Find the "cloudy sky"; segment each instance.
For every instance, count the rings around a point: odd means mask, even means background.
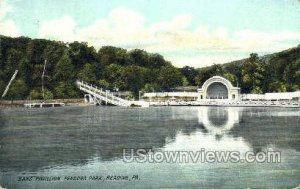
[[[300,42],[300,0],[294,0],[185,0],[76,0],[0,0],[0,34],[13,37],[20,36],[27,36],[33,38],[44,38],[69,42],[74,41],[85,41],[98,48],[104,45],[111,45],[130,49],[139,48],[151,52],[161,54],[175,65],[181,67],[185,65],[201,67],[218,63],[223,63],[233,60],[248,57],[250,53],[256,52],[260,55],[266,54],[297,46]]]

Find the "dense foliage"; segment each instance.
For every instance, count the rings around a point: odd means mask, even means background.
[[[75,81],[79,79],[110,90],[131,91],[133,95],[137,98],[139,91],[147,92],[158,91],[169,91],[179,86],[196,85],[201,86],[205,80],[215,75],[219,75],[225,77],[235,85],[241,86],[243,93],[258,93],[300,90],[300,46],[282,52],[260,57],[256,54],[251,54],[249,58],[221,65],[218,64],[208,67],[196,69],[192,67],[186,66],[182,68],[176,68],[169,62],[164,59],[161,55],[148,53],[144,50],[136,49],[128,51],[126,49],[109,46],[104,46],[97,51],[94,47],[88,46],[87,43],[79,42],[66,43],[41,39],[32,39],[24,37],[14,38],[0,36],[0,95],[4,91],[5,87],[16,69],[20,70],[5,99],[42,99],[42,76],[44,64],[46,65],[46,70],[44,79],[45,93],[44,98],[48,99],[57,98],[67,98],[82,97],[81,92],[76,88]]]
[[[250,54],[249,58],[221,65],[216,64],[210,67],[202,68],[198,69],[199,72],[195,79],[196,84],[201,84],[207,79],[212,76],[217,75],[223,76],[233,83],[233,85],[240,86],[242,90],[242,93],[255,93],[278,92],[295,91],[300,90],[300,46],[280,52],[260,57],[254,53]]]
[[[90,47],[85,43],[79,42],[67,43],[52,41],[41,39],[32,39],[23,37],[15,38],[0,36],[0,93],[2,94],[14,71],[18,68],[19,72],[10,89],[6,97],[8,99],[42,99],[42,76],[44,65],[46,65],[44,81],[46,99],[57,98],[67,98],[82,97],[81,92],[76,88],[75,81],[79,79],[104,88],[112,90],[127,90],[132,92],[133,96],[138,96],[139,91],[149,92],[150,91],[166,91],[182,84],[186,80],[178,68],[176,68],[159,54],[151,54],[139,49],[128,51],[125,49],[109,46],[105,46],[96,51],[94,47]]]

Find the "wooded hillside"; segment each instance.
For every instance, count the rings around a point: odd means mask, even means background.
[[[258,93],[300,90],[300,46],[281,52],[261,57],[254,53],[248,58],[221,65],[219,63],[209,67],[196,69],[192,67],[186,66],[182,68],[176,68],[162,56],[158,54],[152,54],[140,49],[128,50],[121,48],[109,46],[105,46],[97,50],[83,42],[76,42],[68,43],[39,39],[32,39],[24,37],[14,38],[0,36],[0,95],[4,91],[5,87],[16,69],[20,71],[12,84],[8,93],[5,99],[42,99],[42,74],[45,61],[47,61],[44,81],[45,91],[45,96],[47,99],[58,98],[73,98],[82,96],[81,92],[76,88],[75,81],[79,79],[109,90],[131,91],[133,97],[137,97],[139,92],[166,91],[170,91],[179,86],[196,85],[200,86],[210,77],[217,75],[223,76],[228,79],[235,85],[239,85],[242,89],[242,93]]]
[[[79,79],[104,88],[112,90],[127,90],[132,91],[133,96],[137,96],[139,91],[148,91],[169,90],[174,87],[182,85],[184,78],[179,69],[174,67],[171,63],[165,60],[161,55],[148,53],[146,51],[137,49],[129,51],[125,49],[109,46],[105,46],[96,51],[96,49],[87,45],[87,43],[80,42],[66,43],[41,39],[32,39],[23,37],[13,38],[2,36],[0,38],[0,93],[2,94],[6,85],[9,81],[15,70],[18,68],[19,72],[8,93],[6,99],[42,99],[42,74],[45,61],[46,59],[46,70],[44,79],[45,95],[47,99],[58,98],[71,98],[83,96],[76,87],[75,80]]]

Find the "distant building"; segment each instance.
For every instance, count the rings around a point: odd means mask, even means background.
[[[265,100],[272,101],[289,100],[299,100],[300,98],[300,91],[295,91],[297,92],[278,92],[274,93],[256,94],[244,94],[240,97],[244,100]]]
[[[240,88],[236,87],[233,86],[230,81],[220,76],[213,76],[204,82],[204,83],[200,89],[198,89],[199,99],[222,99],[235,100],[239,100],[240,98]]]
[[[230,81],[220,76],[213,76],[204,82],[202,86],[195,92],[160,92],[144,93],[143,98],[149,101],[156,101],[177,100],[192,101],[199,100],[197,101],[218,100],[222,100],[237,101],[241,100],[246,101],[256,101],[260,100],[264,101],[265,100],[269,101],[292,100],[300,100],[300,91],[292,92],[275,93],[255,94],[240,94],[240,87],[234,87]]]

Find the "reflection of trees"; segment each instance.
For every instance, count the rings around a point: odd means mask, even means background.
[[[242,118],[243,121],[241,121],[238,127],[234,127],[230,132],[231,135],[235,137],[243,137],[246,142],[247,140],[252,147],[254,151],[260,151],[260,149],[269,145],[273,145],[279,148],[294,149],[300,152],[299,139],[299,128],[298,124],[300,120],[298,116],[290,116],[286,117],[280,116],[273,116],[272,113],[276,113],[276,110],[272,109],[268,110],[262,108],[260,109],[254,109],[245,113],[244,111]],[[293,111],[289,110],[279,109],[279,111],[288,111]],[[253,110],[255,113],[253,116]]]
[[[0,170],[12,169],[19,170],[35,170],[44,167],[84,164],[95,157],[99,157],[104,161],[122,157],[122,148],[158,148],[163,147],[166,143],[166,139],[173,141],[177,139],[175,137],[179,130],[184,134],[188,135],[193,133],[197,130],[209,134],[215,134],[217,140],[221,140],[225,137],[241,137],[251,145],[256,151],[267,145],[272,144],[285,148],[291,148],[299,150],[299,129],[296,125],[299,121],[299,117],[290,117],[287,119],[283,117],[273,117],[267,114],[259,116],[255,115],[251,117],[252,110],[244,109],[242,115],[239,111],[239,120],[225,134],[213,133],[201,122],[199,122],[199,111],[205,107],[149,108],[145,109],[135,108],[99,107],[71,108],[64,108],[36,110],[31,110],[26,113],[24,110],[7,112],[0,111],[0,143],[2,147],[0,149]],[[216,108],[208,108],[208,119],[215,118],[217,115]],[[236,114],[228,114],[228,117],[235,115]],[[235,110],[242,111],[240,108]]]
[[[210,107],[212,108],[204,107],[199,110],[199,122],[203,123],[203,127],[210,133],[216,135],[216,140],[221,140],[223,135],[227,133],[232,136],[237,137],[241,137],[251,145],[254,151],[261,151],[262,148],[271,145],[275,145],[276,147],[300,150],[299,141],[299,129],[297,123],[299,123],[299,116],[287,116],[289,117],[272,116],[272,113],[276,113],[276,109],[266,109],[260,108],[246,109],[232,108]],[[278,111],[287,111],[285,112],[292,111],[286,109],[282,110],[282,109]],[[227,110],[228,117],[224,116]]]
[[[5,119],[5,117],[3,112],[0,108],[0,129],[4,127],[6,122]],[[0,132],[0,134],[1,134],[1,133]]]
[[[122,157],[122,148],[157,148],[165,146],[166,138],[174,138],[179,129],[187,133],[191,133],[197,126],[197,119],[191,120],[186,124],[186,120],[179,118],[172,119],[170,111],[162,112],[158,109],[148,111],[147,109],[131,109],[96,107],[87,107],[85,108],[61,108],[49,110],[34,110],[25,114],[14,116],[11,117],[12,121],[10,127],[6,127],[5,131],[0,131],[4,136],[0,140],[4,147],[0,149],[0,168],[4,170],[6,169],[35,170],[44,167],[64,165],[66,164],[70,165],[83,164],[95,157],[99,157],[103,160],[109,160]],[[127,123],[122,123],[125,118]],[[152,117],[148,115],[152,112]]]

